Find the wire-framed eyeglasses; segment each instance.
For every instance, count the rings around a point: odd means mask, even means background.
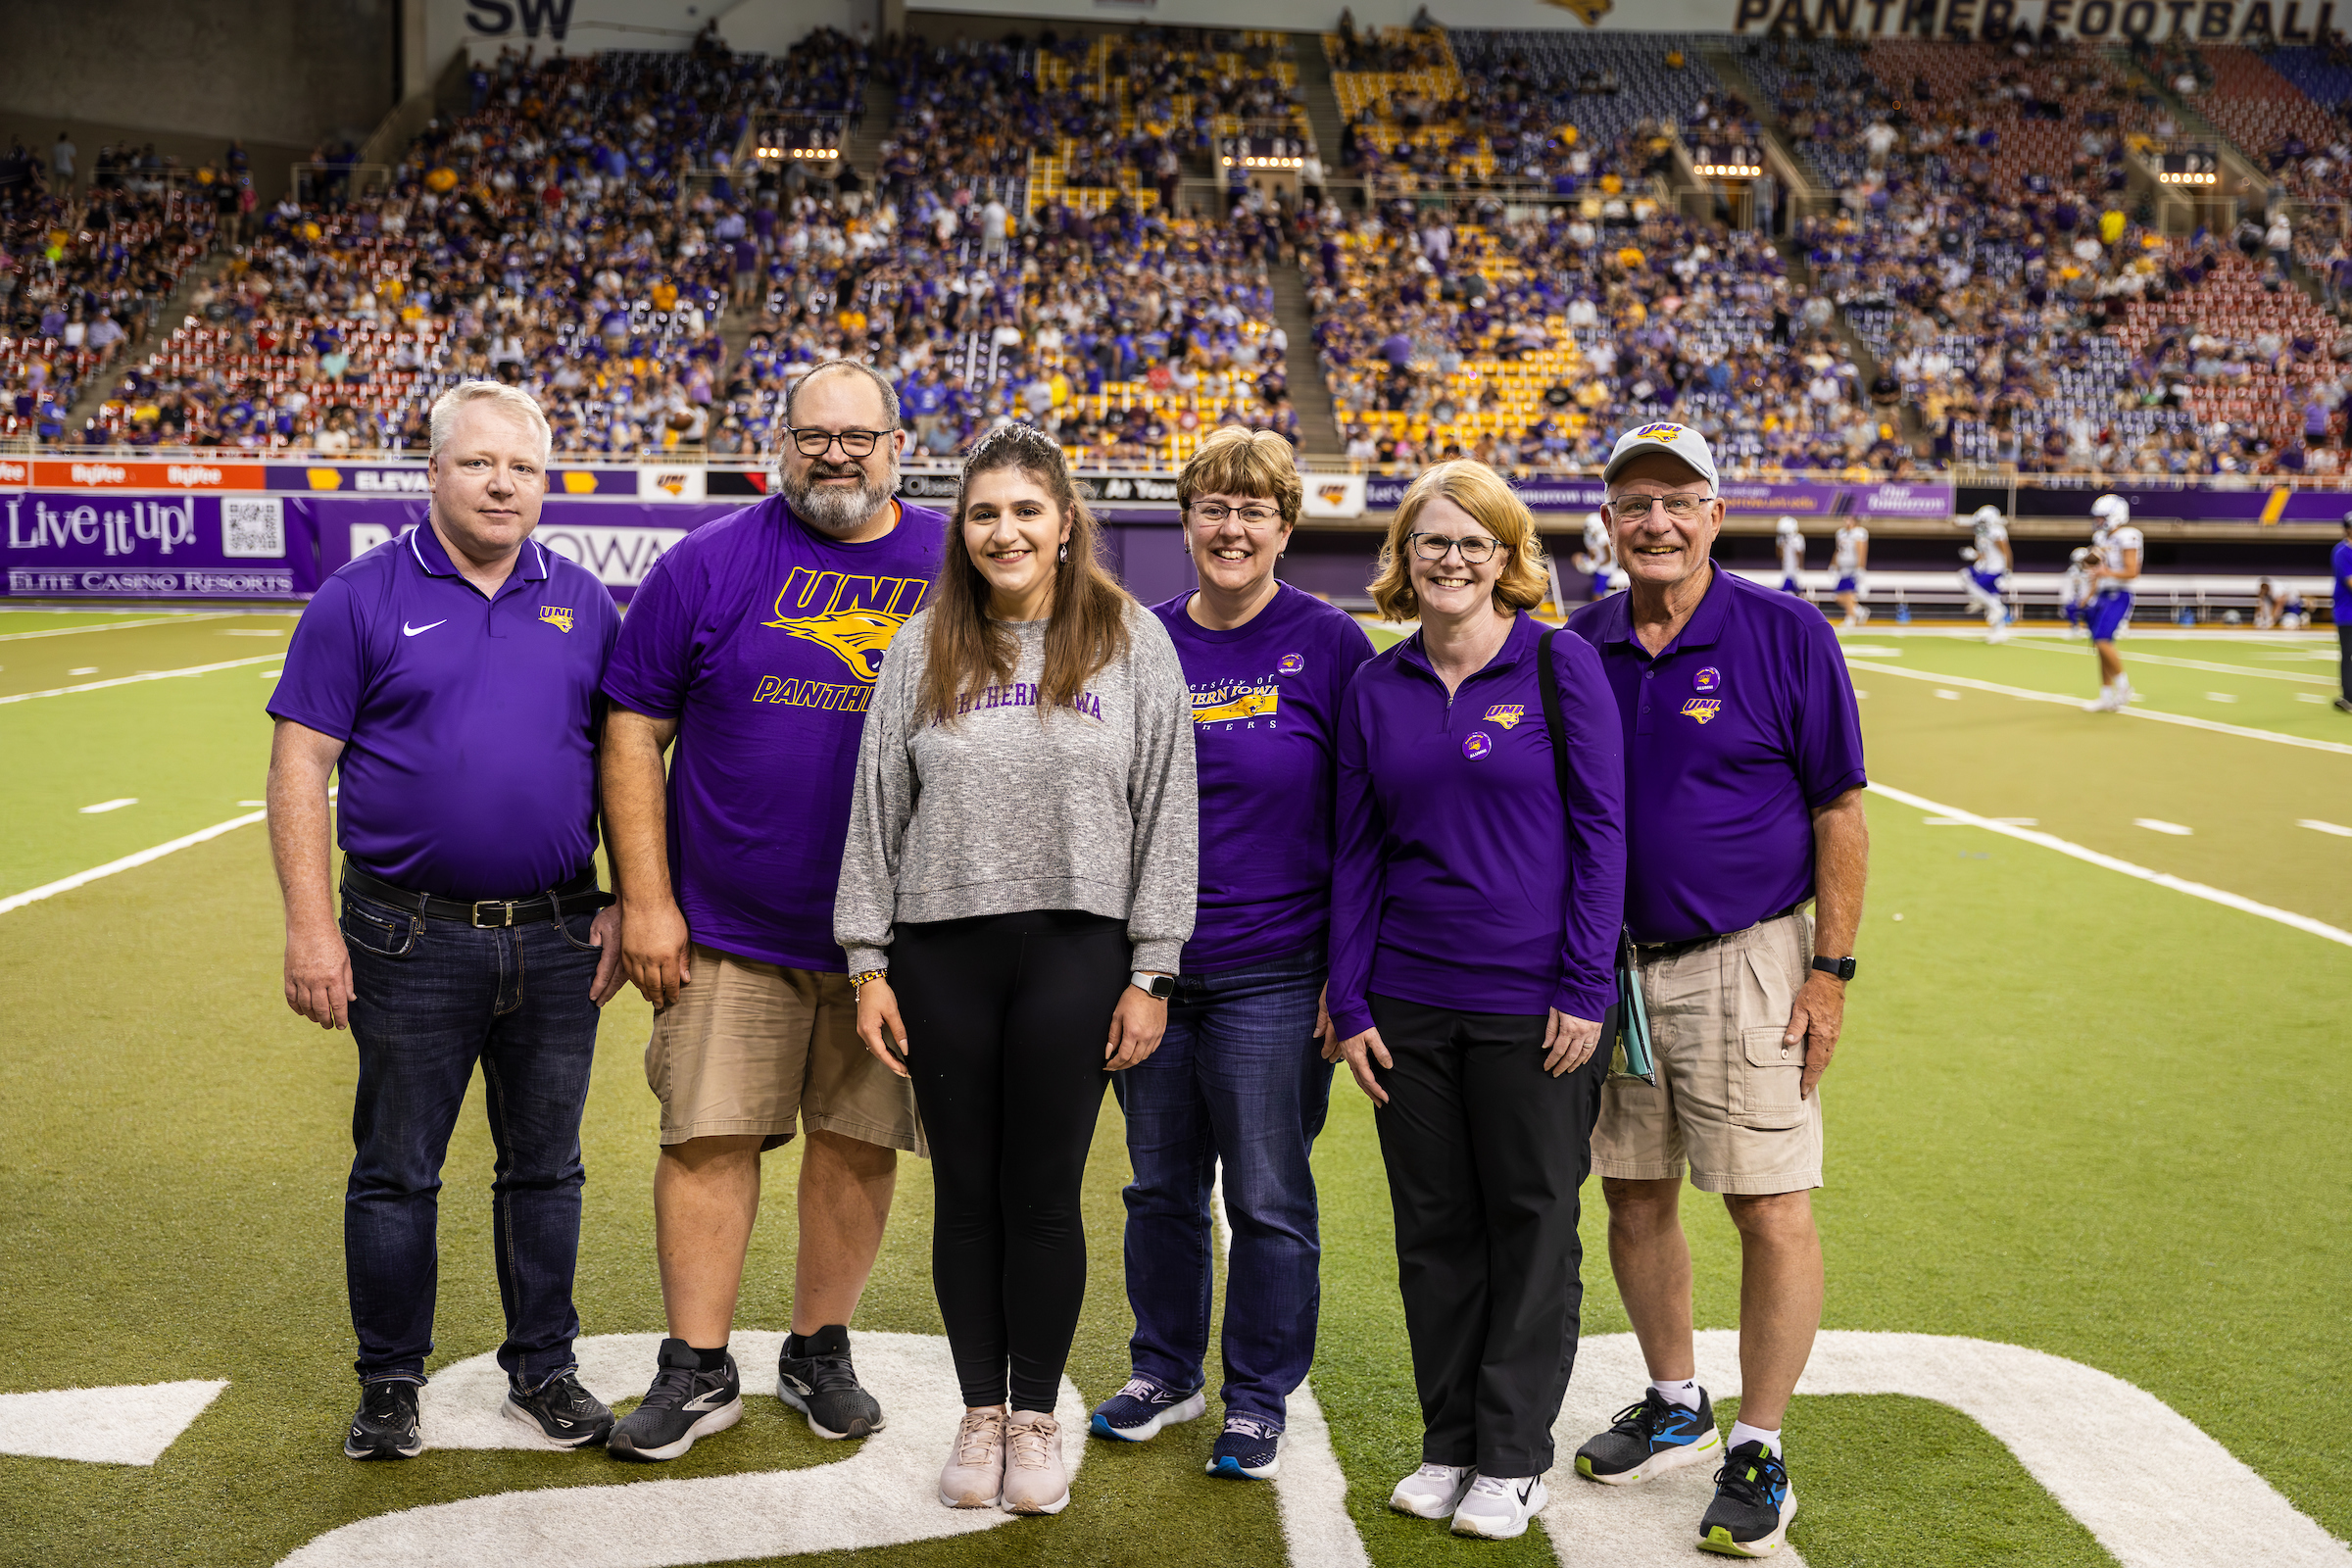
[[[1216,502],[1198,502],[1190,508],[1190,514],[1195,521],[1210,527],[1222,526],[1229,518],[1237,519],[1247,527],[1256,529],[1268,527],[1281,520],[1280,509],[1272,504],[1249,504],[1237,508]]]
[[[1640,521],[1647,517],[1654,506],[1662,507],[1669,517],[1678,522],[1689,522],[1700,516],[1715,498],[1711,496],[1671,495],[1660,497],[1639,494],[1627,494],[1610,498],[1608,505],[1620,520]]]
[[[1449,552],[1458,551],[1465,564],[1474,565],[1486,564],[1499,547],[1499,542],[1490,537],[1472,536],[1458,538],[1424,532],[1414,532],[1407,537],[1416,556],[1426,562],[1442,562]]]

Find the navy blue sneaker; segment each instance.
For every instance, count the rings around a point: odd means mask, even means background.
[[[1760,1441],[1750,1441],[1731,1449],[1716,1475],[1717,1493],[1700,1525],[1700,1550],[1750,1559],[1772,1556],[1785,1544],[1787,1527],[1797,1507],[1783,1458]]]
[[[1205,1397],[1199,1389],[1186,1394],[1164,1389],[1150,1380],[1138,1377],[1130,1380],[1119,1392],[1094,1409],[1089,1430],[1098,1437],[1140,1443],[1151,1439],[1166,1426],[1192,1421],[1206,1413]]]
[[[1692,1410],[1663,1398],[1653,1388],[1645,1392],[1644,1399],[1618,1412],[1610,1430],[1592,1439],[1578,1450],[1574,1466],[1581,1477],[1607,1485],[1633,1485],[1698,1462],[1721,1449],[1722,1438],[1716,1426],[1710,1399],[1702,1389],[1698,1409]]]
[[[1278,1447],[1282,1429],[1260,1419],[1245,1415],[1228,1415],[1205,1468],[1207,1476],[1222,1478],[1263,1480],[1273,1479],[1279,1471]]]

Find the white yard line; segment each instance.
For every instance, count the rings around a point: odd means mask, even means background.
[[[2151,710],[2135,706],[2122,710],[2128,716],[2342,756],[2352,756],[2352,746]],[[2085,706],[2084,699],[1946,674],[1940,674],[1865,661],[1851,661],[1848,667],[1942,685],[1960,687],[2081,710]]]
[[[0,642],[51,637],[155,625],[182,623],[217,618],[225,618],[243,612],[207,612],[148,617],[128,620],[18,632],[0,633]]]
[[[0,900],[1,914],[136,867],[233,831],[266,820],[267,810],[255,810],[50,883]]]
[[[66,687],[0,696],[0,705],[79,693],[157,680],[196,675],[268,662],[283,663],[286,656],[281,650],[258,657],[169,670],[144,671],[131,675],[82,683]]]
[[[2296,912],[2272,906],[2239,895],[2142,866],[2034,829],[2020,827],[1936,802],[1883,783],[1874,782],[1868,786],[1872,792],[1934,816],[1945,818],[2054,851],[2088,863],[2263,918],[2352,948],[2352,932]]]
[[[2334,677],[2257,668],[2249,666],[2144,653],[2134,650],[2127,654],[2127,664],[2134,662],[2323,686],[2334,686]],[[2013,641],[2011,646],[2037,651],[2082,656],[2088,652],[2088,646],[2081,644],[2052,647],[2033,642]]]

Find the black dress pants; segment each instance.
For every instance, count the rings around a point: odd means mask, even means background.
[[[897,926],[890,976],[907,1034],[906,1059],[928,1141],[935,1191],[934,1284],[965,1403],[975,1407],[1006,1403],[1016,1410],[1052,1413],[1084,1298],[1088,1261],[1080,1199],[1086,1164],[1108,1077],[1103,1067],[1110,1018],[1130,972],[1131,947],[1123,922],[1083,912],[1047,910]]]
[[[1545,1017],[1441,1009],[1373,994],[1370,1009],[1395,1065],[1374,1071],[1390,1102],[1375,1114],[1392,1195],[1401,1295],[1424,1428],[1423,1462],[1469,1466],[1498,1477],[1541,1475],[1554,1463],[1553,1427],[1568,1384],[1578,1341],[1582,1293],[1579,1188],[1591,1169],[1591,1139],[1608,1064],[1605,1049],[1575,1071],[1554,1079],[1543,1069]]]

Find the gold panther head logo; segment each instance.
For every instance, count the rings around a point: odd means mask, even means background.
[[[870,683],[876,679],[886,651],[907,617],[870,610],[850,610],[769,622],[794,635],[822,645],[843,661],[859,680]]]
[[[1597,26],[1602,19],[1613,9],[1613,0],[1550,0],[1555,4],[1577,16],[1589,27]]]

